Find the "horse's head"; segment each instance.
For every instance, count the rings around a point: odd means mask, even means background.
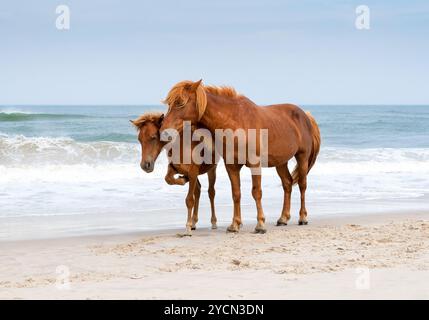
[[[183,81],[176,84],[170,91],[164,101],[168,106],[168,111],[162,123],[160,130],[163,140],[172,135],[172,132],[167,132],[171,130],[175,133],[181,133],[183,129],[184,121],[189,121],[194,126],[201,118],[205,110],[207,103],[207,97],[201,80],[196,82],[188,81]]]
[[[164,117],[164,115],[160,113],[149,113],[141,116],[135,120],[129,120],[138,130],[138,139],[141,145],[142,150],[142,154],[140,166],[145,172],[149,173],[154,170],[154,164],[165,143],[160,140],[159,130]]]

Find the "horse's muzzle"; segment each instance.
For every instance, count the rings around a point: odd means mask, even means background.
[[[154,169],[154,162],[152,161],[144,161],[146,162],[141,162],[140,167],[141,165],[142,170],[143,170],[148,173],[152,172]]]

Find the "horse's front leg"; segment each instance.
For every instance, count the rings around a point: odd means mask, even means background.
[[[196,187],[195,185],[194,197],[195,201],[193,208],[192,219],[192,230],[196,230],[196,225],[198,221],[199,206],[199,202],[201,193],[201,185],[197,177]]]
[[[187,196],[185,201],[187,208],[188,212],[187,219],[186,227],[186,231],[185,235],[191,236],[192,234],[193,214],[193,210],[195,203],[195,198],[194,196],[195,190],[197,183],[197,176],[195,175],[189,175],[189,187]]]
[[[210,201],[211,211],[211,219],[212,229],[217,229],[217,219],[215,211],[215,206],[214,202],[215,196],[216,170],[216,165],[214,168],[207,172],[209,184],[208,191]]]
[[[187,177],[183,176],[178,177],[180,178],[175,178],[175,175],[178,174],[177,170],[170,164],[168,167],[167,173],[165,177],[165,181],[170,185],[183,185],[187,183],[188,181]]]
[[[261,201],[262,197],[261,180],[261,175],[259,174],[252,174],[252,195],[256,203],[257,211],[257,224],[255,228],[255,233],[266,233],[265,220],[265,218],[263,210]]]
[[[241,199],[240,180],[240,171],[243,165],[234,165],[226,164],[225,166],[231,183],[232,195],[233,200],[234,204],[234,212],[232,224],[227,228],[227,232],[238,232],[241,225],[241,210],[240,203]]]

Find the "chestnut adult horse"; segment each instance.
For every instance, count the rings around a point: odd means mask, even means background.
[[[245,96],[237,94],[233,88],[229,87],[204,86],[200,80],[196,82],[188,81],[182,81],[173,86],[165,100],[168,105],[168,111],[160,128],[161,134],[165,134],[164,130],[168,129],[183,130],[183,121],[189,121],[193,124],[199,124],[214,133],[218,129],[244,130],[253,129],[260,131],[265,128],[268,132],[267,161],[265,166],[276,167],[277,172],[281,179],[284,191],[284,202],[282,212],[276,225],[286,225],[290,217],[290,205],[292,185],[298,183],[301,195],[301,205],[299,215],[299,225],[307,224],[307,211],[305,205],[305,193],[307,185],[307,175],[315,162],[320,148],[321,141],[319,128],[314,118],[294,104],[281,104],[266,106],[258,106]],[[237,160],[238,141],[234,139],[234,146],[233,153],[234,163],[227,163],[223,152],[226,169],[231,183],[234,212],[232,224],[228,228],[228,232],[238,232],[241,224],[241,208],[240,171],[243,165]],[[266,233],[265,218],[261,202],[262,195],[260,174],[252,174],[252,195],[256,203],[257,211],[257,223],[255,233]],[[288,162],[292,157],[296,157],[297,165],[291,175],[288,169]],[[252,167],[250,159],[246,159],[245,166]],[[257,153],[261,153],[260,142],[256,145]]]

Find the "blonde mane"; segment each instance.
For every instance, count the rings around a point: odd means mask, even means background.
[[[223,96],[231,98],[234,98],[240,96],[233,87],[229,86],[215,86],[211,85],[209,86],[204,86],[205,91],[215,95]]]
[[[131,120],[131,123],[139,130],[142,128],[145,123],[150,122],[154,123],[158,123],[163,113],[159,112],[149,112],[140,116],[136,119],[135,120]]]
[[[200,120],[204,113],[207,105],[207,97],[206,92],[216,95],[231,98],[235,98],[240,96],[233,87],[227,86],[204,86],[201,82],[196,89],[196,105],[198,112],[198,120]],[[170,111],[173,106],[179,107],[179,108],[185,105],[189,99],[189,90],[192,86],[197,84],[192,81],[186,80],[178,83],[170,90],[166,98],[163,102],[168,105],[168,111]]]

